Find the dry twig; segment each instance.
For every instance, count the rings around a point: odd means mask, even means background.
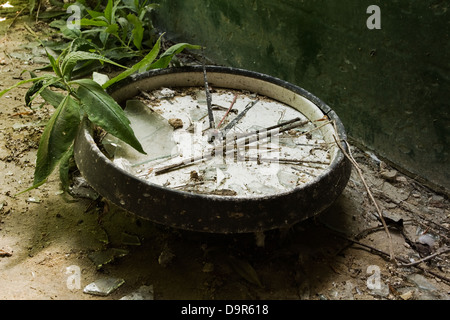
[[[414,267],[422,271],[430,274],[444,281],[450,285],[450,279],[437,273],[422,267],[418,265],[424,261],[428,260],[436,256],[444,253],[450,251],[450,248],[446,247],[441,249],[442,251],[437,252],[416,262],[410,264],[407,260],[400,257],[395,257],[396,261],[397,260],[403,263],[397,266],[406,267],[410,267],[408,266]],[[366,244],[342,235],[334,230],[330,229],[334,232],[340,237],[352,243],[366,248],[378,254],[383,257],[390,257],[390,254]],[[392,258],[389,259],[392,261]]]
[[[217,128],[220,128],[221,125],[228,115],[229,113],[232,109],[237,99],[238,95],[239,94],[235,94],[234,98],[230,106],[221,120],[217,126]]]
[[[348,160],[352,163],[354,167],[357,171],[364,186],[368,194],[370,199],[373,203],[377,211],[379,218],[382,223],[389,240],[389,244],[390,256],[391,261],[396,262],[393,248],[392,239],[388,228],[381,211],[371,191],[366,182],[361,169],[356,161],[351,154],[350,147],[347,141],[344,141],[347,147],[348,151],[347,153],[338,140],[334,134],[333,137],[337,145],[343,153]]]
[[[427,256],[417,261],[409,263],[401,264],[400,265],[400,266],[405,267],[416,266],[421,263],[431,259],[435,257],[445,253],[450,252],[450,248],[448,247],[443,247],[439,249],[435,252],[436,253]]]

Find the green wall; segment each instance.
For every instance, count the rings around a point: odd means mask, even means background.
[[[219,64],[243,68],[270,74],[300,86],[318,96],[333,108],[341,118],[350,137],[371,150],[377,155],[446,192],[450,189],[450,168],[449,164],[450,122],[449,112],[450,100],[450,43],[449,39],[450,5],[448,1],[389,1],[341,0],[337,1],[303,0],[240,0],[160,0],[161,5],[156,14],[156,25],[162,30],[167,32],[166,37],[178,41],[185,41],[206,46],[206,55]],[[381,29],[368,29],[365,22],[372,14],[366,12],[369,5],[379,5],[381,12]]]

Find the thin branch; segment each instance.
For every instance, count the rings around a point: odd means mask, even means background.
[[[309,121],[302,121],[298,118],[269,127],[262,130],[258,130],[244,135],[240,137],[235,136],[235,138],[230,142],[224,140],[222,144],[210,148],[207,153],[189,158],[173,164],[158,168],[154,168],[154,173],[157,175],[164,173],[190,165],[202,160],[207,160],[213,158],[217,154],[235,152],[234,147],[237,145],[242,146],[237,142],[243,141],[243,145],[247,145],[251,143],[259,141],[262,139],[269,138],[274,134],[278,134],[300,126],[304,125]]]
[[[203,57],[202,64],[203,69],[204,81],[206,96],[207,105],[209,121],[209,126],[210,130],[215,128],[214,119],[212,108],[212,100],[210,92],[207,78],[205,62],[204,54],[204,50],[202,47],[202,53]]]
[[[360,242],[347,237],[331,229],[336,235],[352,243],[366,248],[382,256],[386,257],[390,257],[390,254],[366,244]],[[410,265],[422,271],[430,274],[444,281],[449,284],[450,284],[450,279],[435,272],[422,267],[415,263],[414,263]],[[404,264],[400,265],[396,264],[398,265],[396,266],[407,267],[409,263],[410,262],[400,257],[395,257],[395,259],[402,262]],[[445,251],[438,254],[441,254],[450,250],[447,246]],[[429,256],[428,260],[434,257]],[[392,258],[389,259],[392,261]]]
[[[450,247],[443,247],[439,249],[435,252],[435,253],[425,257],[417,261],[411,263],[401,264],[399,265],[402,267],[406,267],[415,266],[423,262],[431,259],[435,257],[445,253],[450,252]]]
[[[238,94],[235,94],[234,98],[230,106],[221,120],[217,126],[217,128],[220,128],[221,125],[228,115],[229,113],[232,109],[237,99]]]
[[[240,113],[220,132],[220,136],[224,139],[229,130],[236,125],[237,122],[244,117],[247,112],[260,100],[255,100],[249,103],[248,103],[244,110]]]
[[[18,12],[17,13],[10,24],[8,26],[6,29],[5,34],[6,37],[7,35],[7,34],[10,28],[13,26],[17,19],[23,11],[24,11],[25,7],[23,8]]]
[[[333,137],[337,145],[345,156],[345,157],[349,159],[359,174],[360,178],[363,183],[371,201],[372,201],[378,213],[380,221],[382,222],[385,231],[388,237],[389,241],[390,259],[395,262],[394,250],[393,249],[392,239],[388,228],[381,211],[371,191],[366,182],[361,169],[356,161],[351,154],[350,147],[347,141],[344,141],[349,151],[347,152],[338,141],[335,135],[333,133]]]

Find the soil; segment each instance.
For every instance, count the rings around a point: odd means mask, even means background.
[[[349,183],[339,199],[324,212],[287,230],[267,231],[264,240],[252,234],[224,235],[198,233],[168,228],[137,217],[94,195],[90,198],[62,192],[57,175],[37,189],[21,194],[17,194],[31,186],[37,149],[43,127],[53,111],[52,107],[35,103],[31,109],[25,106],[24,97],[27,85],[11,91],[0,99],[0,275],[0,299],[9,300],[50,299],[117,300],[145,286],[153,286],[153,299],[182,299],[317,300],[321,299],[336,300],[448,300],[450,296],[450,253],[441,251],[450,245],[450,204],[446,195],[441,195],[387,165],[372,153],[353,147],[352,152],[389,228],[390,239],[381,223],[376,209],[357,171],[353,170]],[[25,22],[44,38],[52,34],[45,24],[19,19],[9,28],[12,19],[0,22],[0,72],[1,76],[0,91],[29,76],[21,71],[42,66],[46,59],[40,54],[34,38],[24,26]],[[111,293],[101,296],[82,292],[89,283],[108,278],[124,279],[123,284]],[[436,256],[414,266],[402,266],[432,254]],[[388,258],[392,246],[396,261]]]

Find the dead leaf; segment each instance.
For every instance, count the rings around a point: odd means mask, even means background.
[[[1,249],[0,250],[0,257],[8,257],[12,256],[12,250],[8,248],[6,250],[3,248]]]
[[[230,255],[228,260],[233,270],[239,274],[240,276],[249,282],[253,284],[257,285],[262,288],[263,286],[259,279],[259,278],[256,272],[252,266],[246,261],[239,259],[236,258]]]

